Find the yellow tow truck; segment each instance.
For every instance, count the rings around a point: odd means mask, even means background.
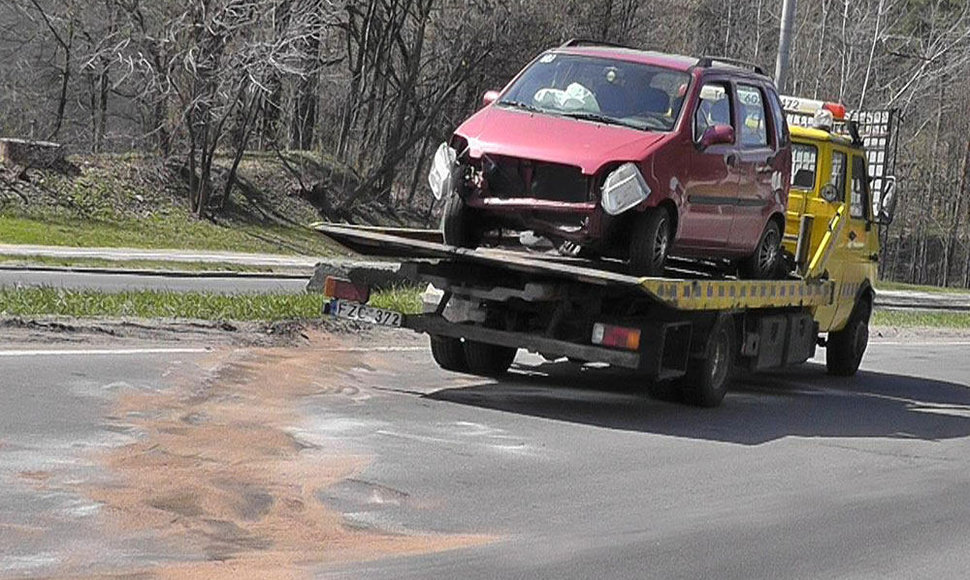
[[[813,357],[818,346],[825,346],[828,372],[838,375],[854,375],[867,347],[879,248],[878,227],[891,221],[895,204],[891,159],[894,122],[892,112],[855,113],[853,120],[837,105],[784,97],[794,146],[793,178],[784,243],[792,270],[773,280],[739,280],[713,264],[673,262],[663,277],[637,277],[627,274],[623,264],[498,248],[459,248],[418,236],[333,224],[316,224],[316,230],[365,255],[394,257],[402,261],[396,276],[438,289],[422,314],[408,314],[368,306],[373,271],[350,271],[347,277],[326,279],[324,314],[367,323],[408,328],[429,335],[432,357],[445,370],[487,376],[507,373],[519,349],[538,353],[550,359],[565,357],[577,362],[601,362],[639,374],[651,392],[698,406],[720,405],[736,369],[753,372],[802,363]],[[799,126],[804,120],[828,129]],[[866,165],[880,165],[871,173]]]

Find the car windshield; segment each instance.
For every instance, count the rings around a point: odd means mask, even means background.
[[[498,103],[501,106],[516,107],[542,113],[567,116],[603,123],[627,126],[643,130],[668,131],[673,128],[683,103],[690,78],[688,74],[679,71],[637,63],[605,58],[547,53],[528,67],[506,92]]]

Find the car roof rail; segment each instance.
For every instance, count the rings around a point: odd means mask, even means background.
[[[598,46],[636,50],[635,47],[630,46],[618,43],[581,38],[572,38],[563,43],[559,48],[566,48],[584,46]]]
[[[698,61],[696,66],[704,68],[712,67],[716,63],[723,63],[742,68],[750,68],[756,73],[765,76],[769,76],[761,66],[751,62],[728,57],[712,56],[702,56]]]

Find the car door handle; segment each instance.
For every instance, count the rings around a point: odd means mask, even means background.
[[[725,157],[725,162],[729,167],[736,168],[740,165],[740,159],[737,153],[728,153]]]
[[[756,170],[758,174],[769,174],[774,172],[774,168],[770,165],[761,165],[763,166],[758,166]]]

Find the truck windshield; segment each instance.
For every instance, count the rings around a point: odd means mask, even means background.
[[[541,113],[573,117],[598,122],[627,126],[644,130],[669,131],[673,128],[683,103],[690,77],[682,72],[648,65],[605,58],[547,53],[530,65],[498,101],[499,106],[515,107]]]

